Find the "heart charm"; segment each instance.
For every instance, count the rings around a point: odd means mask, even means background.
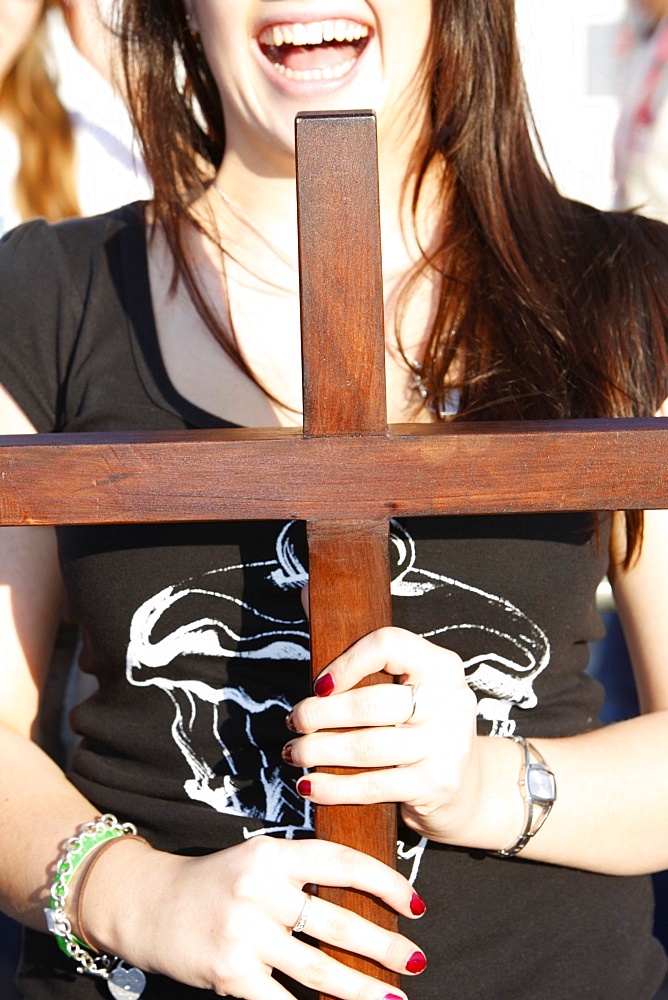
[[[126,966],[121,961],[110,974],[107,980],[108,989],[114,1000],[139,1000],[146,986],[146,976],[140,969]]]

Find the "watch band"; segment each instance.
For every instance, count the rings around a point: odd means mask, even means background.
[[[516,841],[508,847],[496,852],[497,856],[507,858],[516,856],[540,830],[548,816],[556,799],[556,779],[543,757],[536,748],[522,736],[511,737],[522,749],[522,763],[518,782],[525,806],[525,821],[523,829]],[[532,754],[536,759],[536,763],[531,760]]]

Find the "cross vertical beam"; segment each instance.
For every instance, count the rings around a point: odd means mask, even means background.
[[[387,436],[384,322],[375,119],[371,111],[342,114],[319,113],[297,115],[296,132],[304,416],[304,437]],[[314,678],[341,652],[362,636],[391,622],[389,554],[389,524],[386,517],[317,519],[308,521],[312,670]],[[396,855],[396,807],[390,803],[371,806],[315,806],[316,836],[367,852],[394,867]],[[369,896],[341,888],[319,887],[322,896],[388,928],[397,928],[396,916]],[[377,964],[326,946],[324,950],[360,970],[377,976]],[[375,675],[365,683],[388,682],[383,675]],[[383,970],[383,977],[396,986],[399,979]]]

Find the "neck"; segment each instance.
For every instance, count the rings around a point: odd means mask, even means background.
[[[296,260],[297,250],[296,185],[295,176],[266,176],[250,171],[231,154],[227,153],[214,183],[219,191],[223,191],[233,204],[264,233],[269,240],[282,247],[286,254]]]
[[[294,173],[287,176],[267,176],[248,168],[247,163],[232,150],[227,152],[207,201],[207,209],[214,214],[223,240],[229,240],[255,258],[260,268],[281,261],[281,267],[290,265],[297,272],[297,238],[296,183]],[[396,276],[407,271],[420,255],[414,235],[414,226],[411,208],[412,185],[404,183],[409,164],[395,156],[383,156],[382,145],[379,149],[379,176],[381,227],[383,242],[384,269],[390,275]],[[427,178],[418,216],[418,229],[422,245],[430,242],[430,235],[437,213],[433,210],[435,189],[434,179]]]

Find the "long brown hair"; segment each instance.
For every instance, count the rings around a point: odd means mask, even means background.
[[[0,89],[0,115],[17,137],[20,151],[20,164],[15,193],[21,219],[43,216],[51,221],[80,214],[76,188],[74,154],[74,140],[69,117],[58,98],[55,86],[47,67],[45,55],[47,50],[45,12],[54,0],[47,0],[35,32],[9,72]]]
[[[664,335],[668,313],[668,233],[660,224],[628,215],[603,213],[562,198],[545,168],[528,109],[515,33],[514,0],[432,0],[433,22],[423,83],[431,120],[421,148],[415,151],[414,206],[430,166],[442,162],[443,237],[439,246],[426,248],[420,271],[436,271],[440,284],[439,305],[420,372],[435,410],[444,393],[456,388],[460,394],[459,420],[522,419],[650,415],[668,394],[668,353]],[[165,229],[175,259],[175,278],[184,280],[202,316],[225,350],[244,368],[230,331],[222,330],[200,292],[183,247],[180,224],[189,218],[188,198],[205,190],[225,151],[225,126],[219,98],[198,39],[189,29],[182,0],[124,0],[122,40],[131,107],[155,190],[155,212]],[[641,535],[642,515],[628,512],[629,558]],[[185,68],[185,84],[179,81],[178,62]],[[409,297],[418,273],[408,283],[404,294]]]

